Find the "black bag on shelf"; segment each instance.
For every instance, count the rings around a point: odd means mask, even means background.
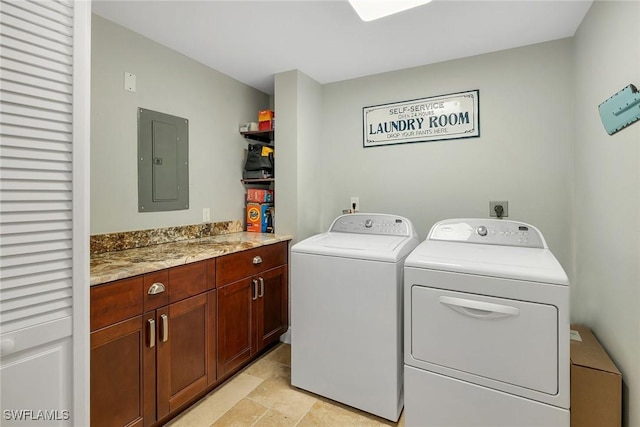
[[[243,171],[243,179],[266,179],[273,178],[273,170],[262,169],[261,170],[253,171],[246,171],[248,170]]]
[[[248,146],[247,157],[244,168],[245,171],[273,170],[274,166],[274,149],[270,146],[263,144],[249,144]]]

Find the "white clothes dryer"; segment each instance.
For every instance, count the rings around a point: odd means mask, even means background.
[[[329,231],[306,239],[294,245],[291,250],[291,369],[291,385],[396,422],[403,407],[403,333],[403,264],[406,257],[419,243],[414,227],[406,218],[394,215],[358,213],[341,216],[334,220]]]
[[[410,254],[405,263],[405,420],[407,426],[470,427],[552,427],[569,426],[569,281],[564,271],[549,249],[540,231],[532,225],[514,221],[481,219],[450,219],[435,224],[425,240]]]

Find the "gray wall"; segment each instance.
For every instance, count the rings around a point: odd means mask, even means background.
[[[298,222],[296,238],[300,240],[315,234],[317,229],[321,224],[322,201],[320,196],[321,192],[321,177],[330,172],[325,169],[322,163],[322,156],[326,147],[322,136],[326,125],[322,119],[322,85],[301,72],[298,79],[298,96],[300,108],[298,119],[299,133],[299,143],[297,160],[298,164],[298,189],[297,194]]]
[[[275,183],[275,190],[277,194],[275,226],[279,232],[295,235],[298,224],[297,195],[298,182],[297,177],[298,124],[297,120],[298,110],[297,80],[298,74],[297,70],[278,74],[275,76],[274,87],[274,111],[276,111],[276,137],[277,141],[276,166],[277,179]]]
[[[91,179],[91,234],[201,223],[203,208],[211,208],[211,221],[240,220],[244,218],[244,188],[240,181],[247,141],[238,132],[238,124],[257,120],[257,112],[269,106],[269,99],[267,95],[98,16],[93,14],[92,28]],[[156,213],[138,213],[137,196],[137,107],[149,109],[189,119],[189,171],[190,209]],[[133,93],[123,90],[123,75],[125,71],[137,75],[137,91]]]
[[[571,277],[573,269],[571,246],[573,108],[573,82],[572,39],[558,41],[325,85],[323,93],[322,185],[323,229],[349,204],[350,196],[360,196],[361,211],[392,213],[405,216],[413,221],[422,240],[432,225],[440,219],[460,217],[489,217],[489,200],[509,200],[509,218],[530,223],[541,229],[554,252]],[[366,106],[464,91],[479,88],[481,137],[477,138],[366,148],[362,147],[362,107]]]
[[[275,107],[279,118],[276,132],[277,158],[277,168],[276,191],[278,195],[277,206],[277,231],[294,235],[292,244],[316,233],[321,229],[321,200],[320,196],[321,182],[326,172],[323,168],[322,159],[324,144],[321,137],[324,126],[322,119],[322,96],[323,86],[300,71],[295,70],[276,74],[275,79]]]
[[[605,2],[595,1],[575,36],[575,68],[576,106],[575,125],[576,129],[574,166],[575,172],[575,253],[577,269],[576,283],[572,289],[572,306],[575,320],[590,326],[603,344],[623,374],[625,426],[640,426],[640,281],[640,122],[612,136],[607,135],[599,118],[597,106],[612,95],[631,83],[640,86],[640,2]]]

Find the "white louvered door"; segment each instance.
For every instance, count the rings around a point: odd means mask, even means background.
[[[88,48],[90,21],[90,3],[67,0],[0,0],[0,313],[1,357],[0,366],[2,425],[84,425],[88,403],[76,394],[86,392],[88,358],[86,305],[88,264],[86,210],[88,206],[88,191],[81,181],[88,177],[88,167],[82,163],[88,156]]]

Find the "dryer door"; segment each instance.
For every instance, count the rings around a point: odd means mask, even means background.
[[[558,311],[556,306],[417,286],[413,286],[411,292],[411,354],[415,359],[476,376],[487,378],[553,395],[558,393]]]

